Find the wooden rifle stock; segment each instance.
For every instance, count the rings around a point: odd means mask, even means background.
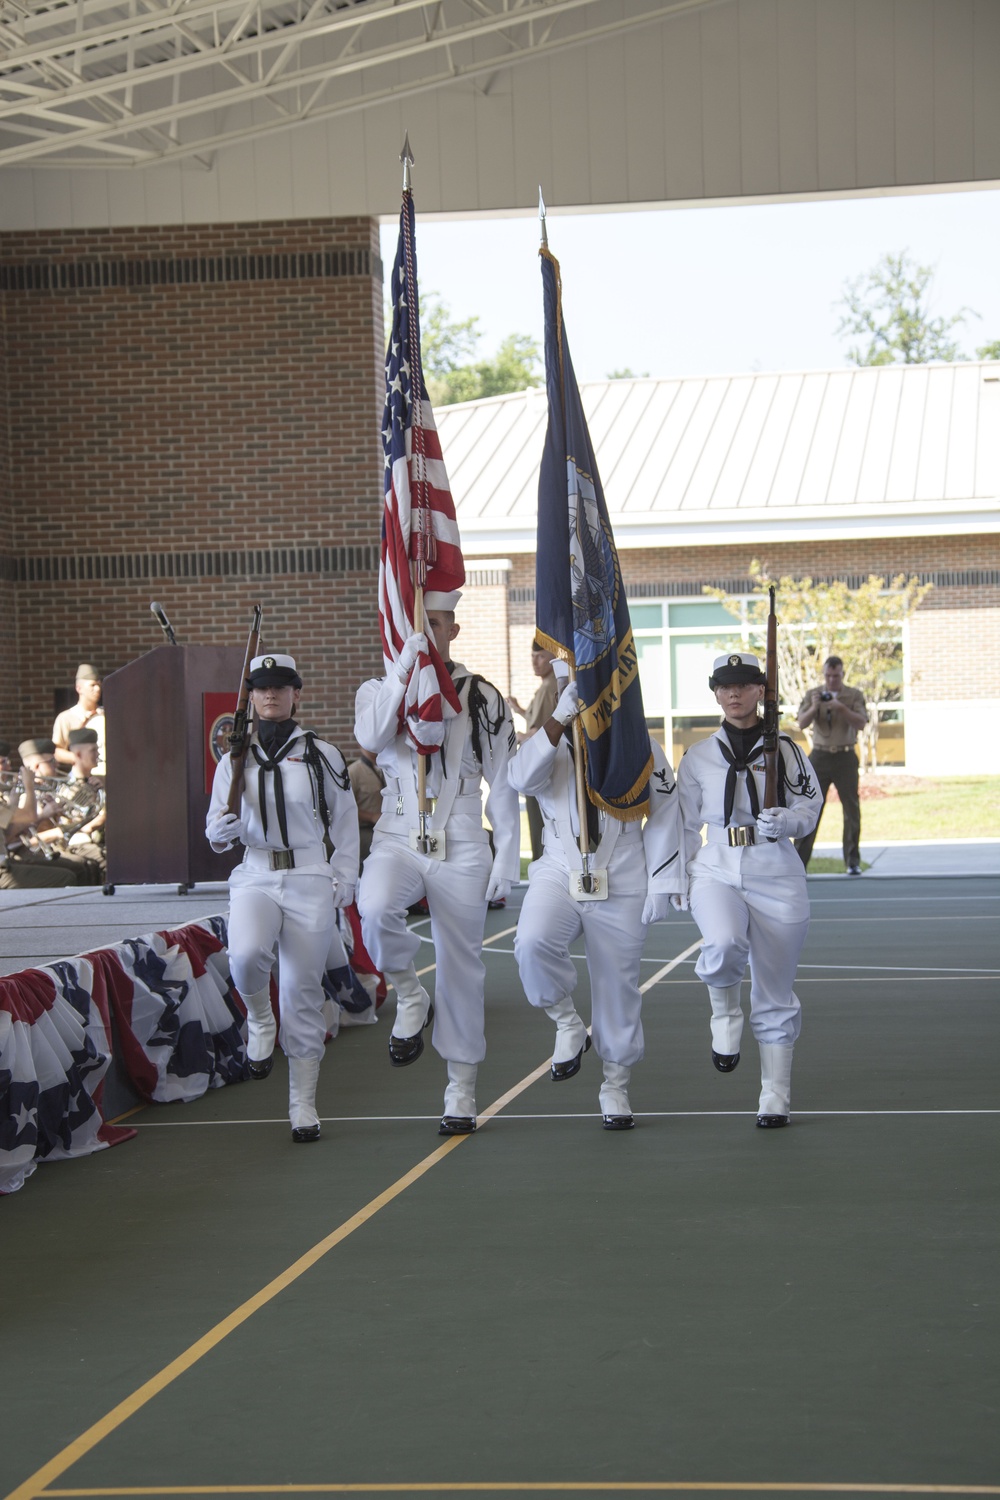
[[[236,816],[240,814],[247,756],[251,731],[249,707],[250,689],[247,681],[252,661],[259,651],[259,642],[262,611],[262,605],[256,604],[254,609],[241,676],[237,707],[232,731],[229,737],[229,752],[232,765],[232,778],[226,812]]]
[[[766,681],[764,701],[763,730],[763,746],[765,769],[763,808],[768,809],[778,806],[778,745],[779,711],[777,645],[777,621],[775,609],[775,590],[773,586],[769,590],[770,605],[767,626],[765,672]]]

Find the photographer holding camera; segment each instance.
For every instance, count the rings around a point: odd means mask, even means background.
[[[797,721],[800,728],[810,732],[812,743],[810,758],[824,803],[830,784],[837,788],[843,810],[843,853],[847,875],[861,875],[859,846],[860,832],[859,766],[855,746],[857,734],[868,723],[868,713],[863,693],[858,689],[845,685],[843,660],[833,655],[823,663],[824,683],[806,694],[798,710]],[[816,827],[795,845],[804,866],[808,866],[822,813],[822,806]]]

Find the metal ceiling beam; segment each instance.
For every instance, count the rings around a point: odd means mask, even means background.
[[[21,98],[0,106],[0,122],[6,116],[10,124],[47,120],[58,110],[58,127],[43,139],[0,147],[0,165],[29,161],[37,165],[107,165],[79,152],[105,149],[115,138],[141,162],[151,163],[195,155],[314,119],[328,118],[503,69],[521,58],[561,50],[688,12],[728,3],[732,0],[664,0],[638,15],[552,37],[552,27],[563,17],[600,0],[524,0],[516,7],[489,8],[482,0],[476,0],[474,20],[421,28],[421,35],[360,51],[351,49],[362,28],[410,12],[432,8],[439,23],[445,19],[441,0],[400,0],[397,5],[363,4],[333,16],[317,16],[318,0],[302,27],[286,26],[258,37],[142,66],[142,49],[129,42],[137,63],[121,73],[49,88],[30,106]],[[373,70],[414,57],[431,58],[443,49],[449,62],[410,84],[366,89],[362,94],[316,107],[316,100],[336,78]],[[271,103],[284,117],[184,141],[179,138],[179,123],[259,99]],[[304,40],[351,25],[356,31],[338,58],[296,69],[287,66]],[[453,60],[453,48],[468,54],[472,41],[494,35],[508,49],[491,58],[462,63]],[[215,70],[215,88],[196,97],[179,98],[181,76],[208,68]],[[237,63],[263,59],[268,49],[279,53],[268,71],[240,73]],[[162,85],[169,79],[174,86],[171,103],[145,107],[139,101],[151,92],[162,98]],[[161,138],[169,130],[169,143],[140,149],[135,138],[154,128]],[[284,96],[304,88],[310,92],[310,105],[284,102]],[[72,104],[114,115],[108,119],[67,112]],[[185,30],[198,0],[191,6],[170,8],[175,21],[183,14]],[[220,4],[245,26],[248,6]],[[533,34],[535,20],[545,21],[547,29],[541,41]],[[1,91],[9,59],[0,62]],[[518,43],[514,34],[527,28],[527,39]],[[171,40],[179,48],[177,26],[173,26]],[[461,14],[468,16],[467,0],[460,0]]]

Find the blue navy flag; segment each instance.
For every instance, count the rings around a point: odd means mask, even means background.
[[[648,783],[653,765],[639,681],[637,654],[612,531],[562,321],[559,263],[545,249],[541,250],[544,297],[548,424],[539,477],[536,572],[536,636],[547,649],[571,662],[584,708],[580,719],[586,753],[586,783],[590,801],[625,822],[648,813]]]

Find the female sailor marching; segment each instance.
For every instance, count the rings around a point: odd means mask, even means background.
[[[323,977],[335,937],[335,909],[351,904],[358,877],[359,835],[356,805],[341,751],[300,727],[292,716],[298,706],[302,682],[291,655],[270,654],[252,659],[248,681],[259,725],[249,742],[240,814],[227,813],[233,767],[230,755],[219,761],[205,830],[213,848],[224,851],[239,839],[246,846],[242,862],[230,875],[229,959],[233,980],[247,1008],[250,1076],[263,1079],[271,1070],[276,1028],[269,997],[270,973],[277,956],[279,967],[280,1040],[289,1065],[289,1109],[293,1141],[317,1140],[321,1130],[314,1100],[325,1041]],[[337,953],[337,967],[347,964],[341,948]]]
[[[750,969],[750,1023],[760,1051],[761,1085],[757,1124],[763,1128],[788,1124],[793,1049],[801,1027],[800,1003],[792,987],[810,921],[805,871],[790,841],[809,832],[818,819],[819,801],[806,758],[788,736],[778,736],[778,807],[762,811],[765,773],[759,706],[766,687],[757,657],[746,652],[717,657],[709,684],[725,716],[717,733],[690,747],[680,762],[678,784],[685,841],[689,907],[704,939],[695,972],[708,985],[712,1014],[712,1058],[719,1072],[731,1072],[739,1063],[742,1028],[741,987],[748,960]]]

